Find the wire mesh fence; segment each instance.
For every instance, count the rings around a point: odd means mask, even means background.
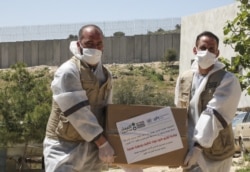
[[[77,35],[79,30],[84,24],[91,24],[89,23],[62,24],[48,25],[21,26],[11,27],[0,27],[0,42],[15,42],[20,41],[41,40],[65,39],[67,39],[71,35]],[[91,23],[99,26],[103,31],[106,37],[112,36],[116,32],[123,32],[126,36],[135,35],[147,34],[149,31],[153,32],[159,30],[157,29],[162,29],[167,31],[175,29],[176,25],[180,25],[182,19],[178,18],[167,18],[165,19],[161,19],[139,20],[123,21],[101,22],[95,22]]]

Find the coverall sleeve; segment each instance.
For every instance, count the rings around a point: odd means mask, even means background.
[[[179,104],[179,89],[180,77],[179,75],[176,82],[175,91],[174,103],[176,107],[180,107]]]
[[[85,90],[83,90],[80,80],[80,75],[78,70],[75,64],[69,61],[61,66],[55,73],[54,78],[52,82],[51,87],[53,93],[53,97],[54,101],[58,104],[63,113],[67,113],[67,117],[69,121],[81,136],[84,140],[89,141],[93,140],[97,135],[103,132],[103,128],[99,125],[98,121],[93,113],[91,112],[89,104],[87,95]]]
[[[229,73],[226,73],[222,80],[220,84],[216,89],[213,95],[213,98],[209,101],[207,105],[207,109],[202,112],[195,127],[194,140],[200,144],[201,146],[206,147],[208,148],[212,146],[213,142],[218,135],[219,131],[223,129],[223,126],[220,120],[219,121],[215,114],[215,110],[224,120],[227,125],[231,123],[237,109],[237,108],[241,94],[241,88],[238,79],[233,74],[228,72]]]
[[[108,70],[108,72],[111,77],[110,76],[111,80],[111,88],[109,92],[108,91],[107,104],[113,104],[113,82],[112,75],[111,71]]]

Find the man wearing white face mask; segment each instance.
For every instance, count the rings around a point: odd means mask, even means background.
[[[196,39],[196,44],[193,50],[195,57],[195,59],[190,69],[179,76],[176,84],[175,97],[175,103],[177,107],[183,107],[188,109],[188,131],[189,151],[185,159],[184,164],[183,171],[190,172],[229,172],[231,165],[234,152],[234,145],[233,134],[231,124],[233,118],[236,112],[241,93],[241,89],[238,79],[231,73],[224,70],[225,65],[217,60],[219,53],[218,44],[219,46],[219,38],[211,32],[205,31],[198,35]]]
[[[101,59],[103,48],[103,41],[104,37],[100,28],[95,25],[86,25],[81,28],[79,32],[79,40],[70,42],[70,50],[74,56],[60,66],[54,74],[54,78],[51,84],[51,88],[53,93],[53,101],[51,113],[47,125],[46,132],[46,136],[44,140],[44,150],[45,170],[48,172],[80,172],[85,171],[98,172],[102,170],[103,163],[111,164],[114,160],[114,151],[112,147],[103,135],[104,117],[104,109],[107,104],[112,103],[112,90],[111,73],[101,64]]]

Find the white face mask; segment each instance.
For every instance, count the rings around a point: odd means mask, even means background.
[[[210,52],[207,50],[205,51],[197,51],[196,57],[195,58],[197,61],[199,65],[202,69],[206,69],[213,65],[217,60],[216,56],[215,54]]]
[[[86,48],[82,48],[82,55],[80,55],[81,60],[82,60],[89,64],[90,65],[95,65],[99,63],[101,59],[102,53],[103,52],[97,49]]]

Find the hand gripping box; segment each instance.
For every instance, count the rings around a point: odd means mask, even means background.
[[[145,167],[150,166],[164,166],[175,167],[183,165],[184,160],[187,153],[188,146],[187,139],[187,110],[183,108],[166,107],[158,106],[136,105],[131,105],[111,104],[107,106],[106,113],[105,135],[110,143],[114,148],[116,157],[114,163],[118,165],[143,166]]]

